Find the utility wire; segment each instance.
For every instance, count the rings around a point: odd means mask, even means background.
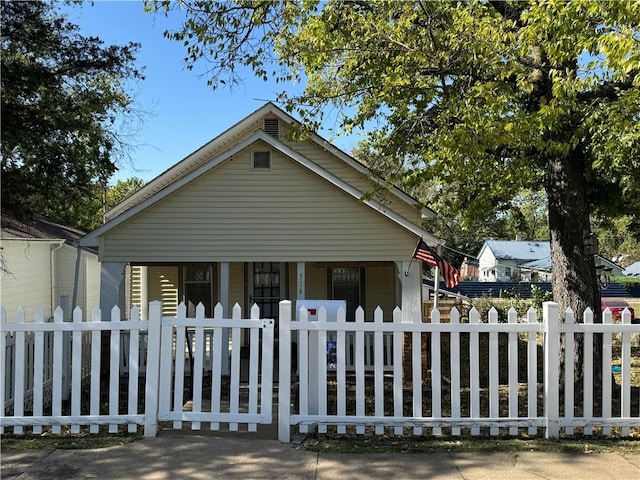
[[[462,255],[468,257],[466,258],[475,259],[480,259],[474,255],[469,254],[453,248],[449,247],[445,244],[446,245],[441,245],[442,247],[451,251]]]

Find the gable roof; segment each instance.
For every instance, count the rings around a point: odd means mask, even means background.
[[[550,258],[550,243],[542,241],[516,241],[494,240],[486,240],[478,256],[479,258],[485,249],[489,249],[498,260],[508,260],[529,261],[538,260],[546,258]]]
[[[524,263],[520,265],[521,268],[534,270],[547,271],[552,271],[551,256]],[[609,260],[599,255],[595,255],[595,263],[597,267],[602,265],[608,268],[619,270],[621,270],[621,267]]]
[[[551,263],[550,242],[546,241],[517,241],[487,240],[483,246],[479,255],[487,248],[491,250],[497,260],[515,260],[522,263],[518,266],[527,269],[545,271],[551,271],[552,267]],[[604,265],[611,268],[618,269],[622,269],[617,264],[599,255],[596,255],[596,265]]]
[[[130,207],[81,239],[81,245],[97,245],[99,237],[170,195],[234,156],[256,142],[261,141],[269,145],[273,148],[343,191],[354,198],[407,230],[424,239],[428,244],[433,245],[440,243],[438,239],[402,216],[375,200],[366,198],[365,193],[329,172],[310,160],[300,153],[262,130],[257,130],[239,142],[188,172],[176,177],[167,185],[151,194],[147,193],[138,196],[137,202],[130,200],[133,196],[123,202],[133,203]]]
[[[624,269],[622,273],[625,275],[630,276],[640,276],[640,261],[639,261],[630,265]]]
[[[27,221],[22,221],[3,213],[1,220],[0,238],[4,240],[15,239],[46,240],[58,241],[63,240],[65,243],[72,244],[85,235],[84,231],[54,222],[42,216],[36,216]]]
[[[264,116],[274,116],[289,125],[295,125],[302,126],[300,122],[269,101],[264,105],[183,159],[149,182],[142,188],[125,199],[106,213],[105,217],[108,221],[150,197],[211,160],[212,155],[223,146],[231,147],[241,137],[251,132],[252,126]],[[423,218],[430,218],[435,217],[435,212],[423,205],[404,191],[376,176],[364,165],[315,133],[309,133],[309,139],[341,161],[379,185],[389,188],[390,192],[402,201],[413,206],[420,206]]]

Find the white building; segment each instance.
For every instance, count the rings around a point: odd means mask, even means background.
[[[551,280],[551,264],[550,243],[542,241],[522,241],[486,240],[478,255],[479,261],[479,281],[487,282],[520,281],[534,282]],[[621,275],[623,269],[614,263],[600,256],[596,256],[595,260],[596,266],[604,266],[611,276]]]
[[[77,240],[84,235],[82,231],[52,222],[42,217],[37,217],[25,223],[3,214],[0,238],[0,250],[3,266],[0,276],[0,305],[6,309],[8,321],[14,320],[17,308],[22,307],[25,311],[28,320],[33,320],[36,308],[43,308],[45,318],[51,318],[56,307],[61,305],[69,316],[74,305],[80,306],[85,311],[89,311],[99,304],[100,276],[100,266],[95,250],[77,247]]]

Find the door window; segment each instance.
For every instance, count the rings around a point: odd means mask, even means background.
[[[363,305],[362,290],[363,292],[361,268],[355,267],[335,267],[331,269],[331,291],[333,300],[345,300],[347,305],[346,318],[347,321],[355,321],[355,312],[358,306]]]
[[[261,318],[277,318],[279,305],[281,298],[281,264],[277,262],[255,262],[253,265],[253,303],[257,304],[260,309],[261,314]]]

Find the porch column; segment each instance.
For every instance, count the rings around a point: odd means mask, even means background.
[[[403,317],[403,321],[408,322],[412,322],[412,313],[417,309],[422,313],[422,268],[420,262],[414,261],[412,262],[396,262],[398,269],[398,275],[401,285],[401,306]]]
[[[297,262],[297,276],[296,274],[297,282],[297,288],[296,292],[297,300],[305,299],[306,281],[305,274],[305,270],[306,266],[305,262]]]
[[[223,308],[223,316],[226,317],[229,313],[229,262],[219,262],[219,301]]]
[[[421,262],[415,260],[412,262],[396,262],[398,270],[398,276],[401,290],[400,294],[402,315],[403,322],[413,322],[413,311],[418,308],[422,319],[421,291],[422,289],[422,267]],[[405,333],[403,341],[403,377],[407,379],[413,379],[412,356],[412,342],[410,333]],[[426,372],[426,346],[422,340],[422,357],[421,362]]]
[[[100,306],[103,318],[111,318],[110,313],[114,306],[119,306],[121,309],[121,315],[124,315],[123,308],[125,276],[125,268],[126,264],[123,262],[101,262],[101,269],[100,298]]]
[[[219,262],[219,301],[223,309],[223,318],[229,318],[229,262]],[[222,333],[222,340],[223,346],[221,354],[222,356],[222,372],[227,374],[230,370],[229,362],[230,360],[229,343],[229,328],[223,328]]]

